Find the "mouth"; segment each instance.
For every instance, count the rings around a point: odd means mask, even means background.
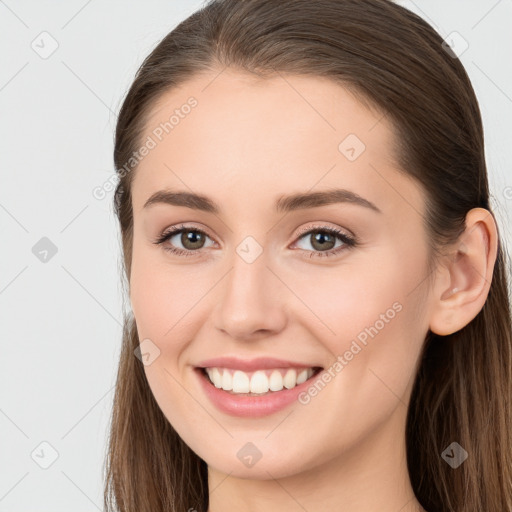
[[[311,381],[323,370],[321,366],[271,357],[259,357],[250,359],[231,356],[224,356],[205,360],[196,364],[194,369],[205,396],[220,412],[233,416],[244,418],[259,418],[273,414],[297,403],[300,395],[313,385]]]
[[[216,388],[224,391],[231,395],[250,397],[257,397],[276,394],[285,390],[291,390],[311,379],[315,377],[323,369],[320,367],[302,367],[272,368],[258,369],[254,371],[245,371],[237,369],[215,366],[211,367],[200,367],[199,370],[207,381]]]

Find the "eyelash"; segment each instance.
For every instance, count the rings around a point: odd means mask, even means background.
[[[355,237],[351,237],[337,229],[325,226],[318,226],[299,233],[298,240],[307,235],[318,232],[322,233],[326,233],[340,239],[344,244],[344,246],[326,251],[305,251],[311,253],[310,257],[329,257],[338,254],[343,251],[348,250],[358,245],[358,241]],[[198,233],[206,236],[210,238],[206,232],[198,228],[180,225],[163,232],[153,243],[157,245],[162,245],[175,235],[184,231],[188,231]],[[201,250],[184,250],[173,247],[169,247],[163,246],[164,250],[179,256],[194,256]]]

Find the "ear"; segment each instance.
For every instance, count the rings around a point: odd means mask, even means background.
[[[467,213],[465,221],[465,230],[454,245],[455,249],[450,251],[440,269],[433,290],[433,298],[434,302],[431,309],[430,330],[439,335],[448,335],[461,329],[473,320],[483,307],[489,293],[495,261],[497,256],[498,236],[495,220],[491,212],[482,208],[474,208]]]

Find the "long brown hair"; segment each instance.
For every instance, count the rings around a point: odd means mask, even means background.
[[[162,94],[205,71],[218,71],[226,66],[262,77],[283,73],[327,77],[354,92],[361,101],[389,117],[396,132],[396,153],[400,171],[415,178],[424,190],[427,203],[425,222],[434,262],[445,245],[457,241],[465,227],[466,212],[475,207],[490,209],[481,115],[472,85],[460,60],[443,47],[443,39],[428,23],[407,9],[386,0],[212,0],[182,22],[159,43],[141,65],[123,103],[116,128],[114,160],[119,179],[113,200],[120,225],[125,279],[130,279],[133,219],[130,187],[136,169],[125,166],[141,143],[149,111]],[[500,239],[491,285],[484,307],[468,325],[451,335],[441,337],[429,331],[425,341],[408,410],[406,430],[407,463],[412,486],[419,502],[428,512],[512,512],[511,446],[512,336],[506,253]],[[180,439],[159,408],[148,385],[142,363],[133,354],[139,343],[134,317],[126,313],[105,470],[105,506],[107,511],[133,512],[208,511],[207,465]],[[450,467],[440,455],[454,440],[468,452],[468,458],[457,468]]]

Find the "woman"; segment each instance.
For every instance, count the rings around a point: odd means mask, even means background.
[[[106,468],[105,504],[108,510],[143,511],[305,510],[471,512],[512,510],[511,465],[511,326],[505,256],[490,205],[481,117],[474,92],[463,66],[426,21],[388,0],[213,0],[176,27],[145,59],[123,103],[117,124],[114,157],[120,179],[114,201],[121,229],[125,270],[132,312],[126,317]]]

